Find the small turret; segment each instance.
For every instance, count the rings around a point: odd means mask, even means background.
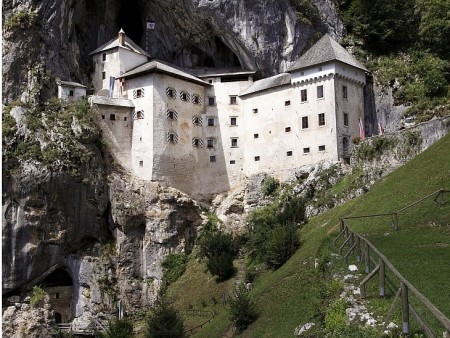
[[[121,30],[119,32],[119,45],[121,46],[125,46],[125,36],[126,36],[124,31],[121,27]]]

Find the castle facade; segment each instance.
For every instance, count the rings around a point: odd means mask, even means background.
[[[352,138],[360,135],[364,112],[363,90],[367,69],[357,61],[341,46],[328,35],[324,36],[298,59],[285,73],[254,81],[254,72],[238,69],[183,69],[151,57],[121,31],[117,37],[91,53],[95,66],[93,81],[95,93],[90,99],[98,114],[101,127],[120,163],[142,179],[165,182],[191,195],[203,198],[232,189],[247,176],[257,173],[267,173],[283,179],[289,170],[323,161],[343,161],[347,159]]]

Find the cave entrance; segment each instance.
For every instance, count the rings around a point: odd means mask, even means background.
[[[143,12],[143,8],[139,4],[137,0],[120,0],[120,8],[118,16],[118,23],[119,27],[123,29],[128,37],[135,42],[139,44],[141,42],[144,30],[142,23],[141,16]]]
[[[51,273],[44,279],[43,284],[44,290],[49,296],[50,307],[54,310],[56,323],[66,323],[70,322],[72,318],[71,313],[71,303],[72,299],[73,283],[69,273],[64,268],[59,268]]]

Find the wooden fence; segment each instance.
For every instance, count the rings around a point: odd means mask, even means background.
[[[348,262],[349,255],[353,253],[356,255],[357,261],[364,264],[366,273],[368,274],[360,284],[360,292],[361,298],[366,298],[366,283],[378,273],[379,279],[379,295],[385,297],[386,273],[386,267],[399,279],[400,283],[399,287],[393,302],[385,320],[385,325],[389,322],[392,315],[398,298],[401,298],[402,322],[402,332],[409,335],[410,323],[409,317],[411,313],[416,319],[422,329],[428,337],[436,337],[433,332],[409,301],[409,293],[412,293],[430,312],[442,325],[444,329],[443,337],[450,338],[450,320],[406,279],[397,270],[391,262],[368,240],[363,236],[352,230],[348,224],[349,219],[395,215],[396,223],[394,223],[394,229],[398,230],[398,214],[434,196],[434,202],[444,204],[445,200],[444,194],[450,192],[450,190],[441,189],[393,213],[368,215],[343,218],[340,221],[340,232],[334,240],[334,246],[337,246],[337,242],[342,236],[344,240],[339,249],[341,256],[346,245],[350,247],[344,255],[344,259]],[[378,261],[374,258],[378,257]]]
[[[178,311],[181,315],[194,316],[209,318],[206,321],[192,328],[188,329],[184,331],[187,335],[192,335],[196,332],[202,329],[204,325],[205,325],[212,321],[216,315],[217,314],[213,311],[206,311],[198,309],[187,309],[183,310]]]

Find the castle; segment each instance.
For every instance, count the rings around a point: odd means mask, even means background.
[[[117,37],[91,53],[95,66],[93,81],[95,93],[89,100],[98,113],[100,125],[120,163],[142,179],[166,182],[176,188],[194,196],[207,198],[213,194],[230,190],[246,177],[256,173],[269,173],[282,179],[290,169],[326,161],[342,161],[347,159],[352,138],[360,135],[364,113],[363,91],[367,69],[357,61],[341,46],[326,34],[283,73],[254,82],[254,71],[238,69],[183,69],[162,61],[153,59],[121,30]]]

